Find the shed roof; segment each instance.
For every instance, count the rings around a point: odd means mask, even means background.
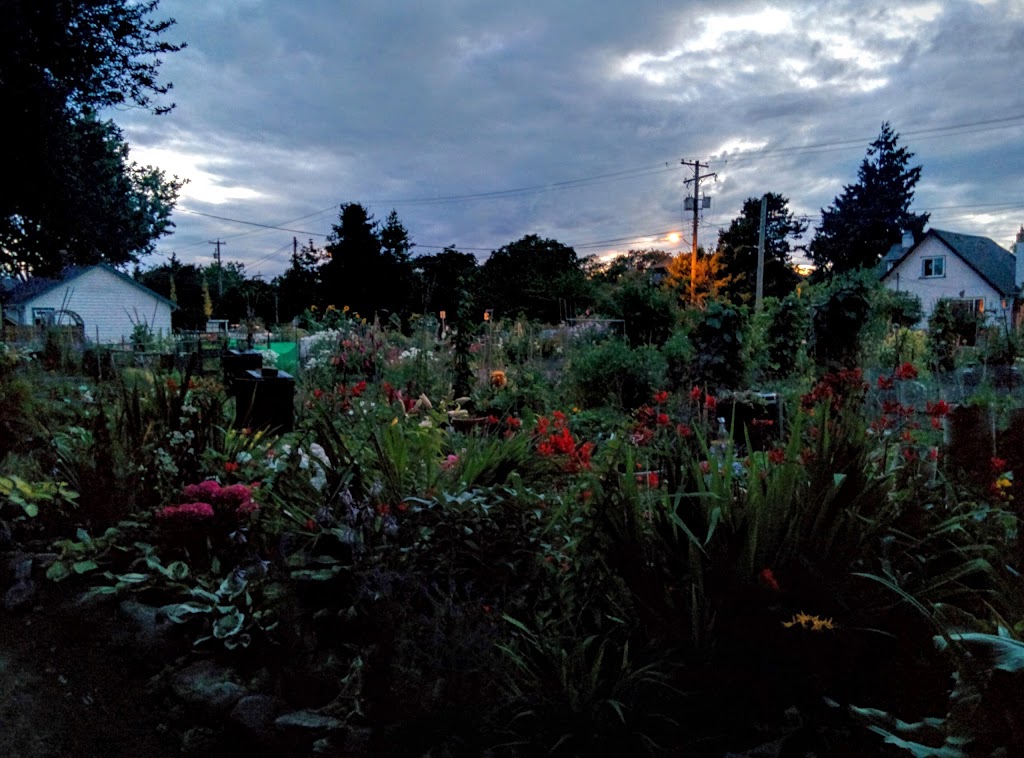
[[[177,304],[138,282],[131,277],[108,264],[103,263],[87,266],[71,266],[64,269],[59,277],[51,278],[33,277],[26,281],[18,282],[5,293],[0,293],[5,304],[14,305],[27,302],[57,287],[70,282],[91,270],[98,268],[103,268],[125,282],[148,294],[159,301],[168,305],[173,311],[178,308]]]

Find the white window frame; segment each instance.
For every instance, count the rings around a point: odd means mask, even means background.
[[[921,271],[921,278],[944,278],[946,275],[945,256],[931,256],[922,258]],[[935,273],[936,263],[939,262],[940,273]],[[928,272],[930,263],[931,273]]]
[[[55,308],[38,307],[40,308],[32,307],[32,324],[35,326],[48,326],[53,325],[55,313]]]

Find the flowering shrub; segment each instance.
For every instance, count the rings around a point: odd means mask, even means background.
[[[566,415],[560,411],[555,411],[550,420],[545,416],[538,417],[534,431],[537,453],[543,457],[558,460],[564,471],[574,473],[591,468],[591,458],[595,445],[591,442],[577,442],[569,429]]]

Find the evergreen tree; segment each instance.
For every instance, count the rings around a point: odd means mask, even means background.
[[[327,259],[320,269],[322,305],[333,304],[339,307],[346,305],[362,315],[371,317],[377,304],[376,293],[380,284],[374,279],[380,275],[381,244],[377,233],[377,222],[365,207],[357,203],[349,203],[341,206],[338,223],[333,225],[325,247]]]
[[[283,274],[275,278],[273,282],[278,289],[278,316],[282,322],[287,322],[301,314],[314,303],[320,288],[320,281],[318,269],[322,261],[322,251],[318,250],[310,239],[307,246],[299,247],[293,255],[290,265]]]
[[[719,233],[718,248],[721,265],[721,275],[729,278],[729,284],[725,291],[730,300],[738,304],[754,301],[756,290],[756,276],[761,207],[761,198],[748,198],[743,204],[740,216],[733,219],[728,228]],[[792,268],[791,257],[792,249],[791,240],[800,238],[807,228],[807,224],[795,217],[788,207],[788,198],[776,193],[768,193],[765,244],[764,296],[783,297],[796,288],[799,277]]]
[[[909,212],[914,188],[921,176],[921,166],[907,168],[914,154],[897,144],[899,136],[886,121],[877,139],[871,145],[858,171],[858,183],[846,186],[828,209],[822,209],[822,219],[810,247],[810,254],[821,274],[836,274],[875,265],[893,244],[900,242],[903,231],[912,232],[916,241],[921,238],[929,215]]]

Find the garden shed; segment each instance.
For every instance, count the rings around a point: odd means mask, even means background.
[[[18,283],[0,294],[4,323],[25,327],[63,326],[79,328],[84,339],[102,344],[111,344],[129,340],[138,324],[144,325],[156,336],[171,335],[171,312],[178,306],[106,263],[91,266],[69,267],[57,278],[35,277]]]

